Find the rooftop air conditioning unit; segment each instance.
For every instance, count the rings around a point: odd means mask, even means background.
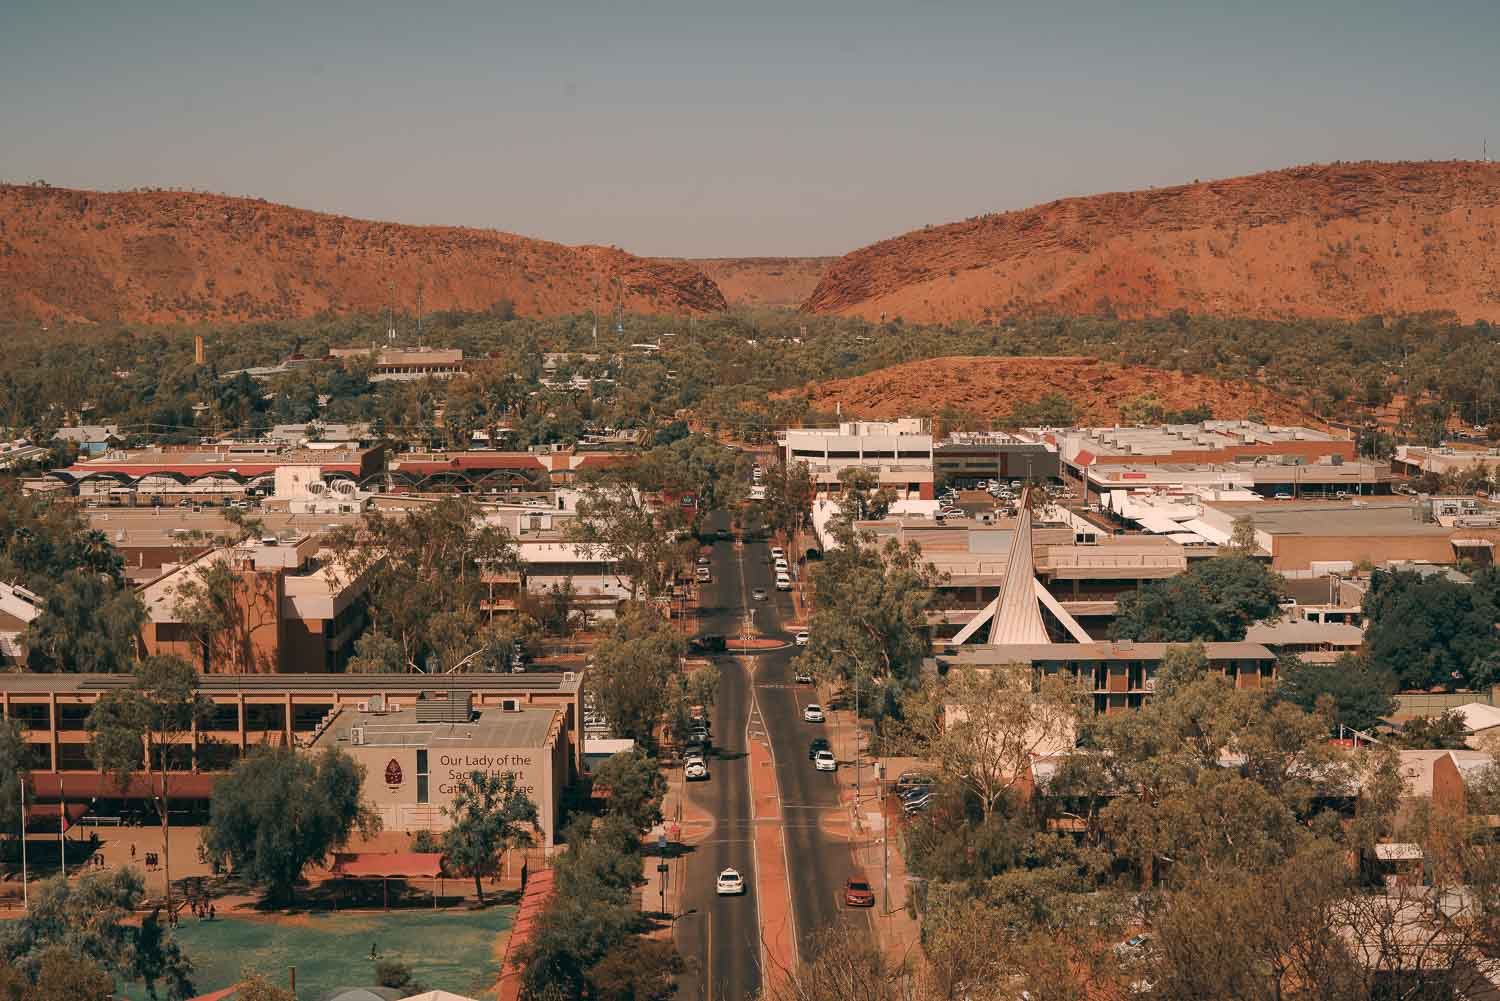
[[[357,746],[363,746],[366,742],[366,729],[362,726],[356,726],[351,729],[351,742]]]
[[[503,712],[521,712],[521,707],[520,699],[515,698],[506,698],[501,700],[501,708]]]
[[[399,712],[403,709],[401,703],[392,701],[387,704],[388,711],[393,712]]]
[[[562,674],[562,681],[565,683],[569,683],[574,681],[576,677],[575,672],[569,671],[564,671]]]
[[[371,710],[371,703],[367,701],[361,701],[356,704],[357,710],[362,713],[369,713]]]

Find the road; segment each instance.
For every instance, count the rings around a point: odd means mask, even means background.
[[[756,698],[772,743],[784,816],[785,840],[800,959],[809,960],[817,933],[843,920],[853,921],[873,935],[867,911],[845,909],[841,902],[843,882],[853,872],[851,852],[844,833],[829,834],[822,825],[830,820],[836,832],[848,830],[834,774],[815,771],[808,754],[810,740],[827,734],[823,725],[802,722],[802,707],[818,698],[814,687],[796,685],[791,667],[795,646],[760,655],[756,675]],[[763,636],[793,640],[783,626],[793,612],[789,594],[774,591],[774,572],[768,543],[753,543],[744,548],[744,574],[749,588],[766,588],[768,600],[757,603],[756,625]],[[840,769],[852,767],[852,762],[840,761]]]
[[[675,925],[676,941],[690,968],[680,979],[678,997],[686,1001],[738,1001],[752,997],[760,987],[760,938],[756,896],[746,735],[752,696],[745,667],[737,657],[716,657],[721,676],[712,729],[714,752],[709,758],[710,780],[687,787],[689,800],[714,818],[714,829],[693,846],[685,861],[680,912]],[[739,572],[739,562],[733,542],[717,541],[712,548],[713,583],[703,586],[699,633],[733,636],[742,629],[745,591]],[[714,879],[722,869],[733,866],[744,875],[748,889],[744,897],[717,897]],[[712,515],[709,526],[728,528],[728,514]]]

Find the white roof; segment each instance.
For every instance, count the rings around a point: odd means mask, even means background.
[[[1463,719],[1466,728],[1471,732],[1479,732],[1500,726],[1500,708],[1483,703],[1475,702],[1460,706],[1452,710]]]
[[[1194,518],[1182,523],[1181,528],[1193,532],[1218,545],[1227,545],[1230,541],[1230,534],[1206,522],[1200,518]]]

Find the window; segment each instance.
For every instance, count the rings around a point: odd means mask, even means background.
[[[425,804],[429,803],[428,786],[429,773],[428,768],[428,751],[424,749],[416,749],[416,778],[417,784],[416,803]]]

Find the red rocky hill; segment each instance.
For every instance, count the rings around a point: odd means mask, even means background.
[[[298,318],[325,312],[374,312],[385,308],[393,281],[398,305],[410,312],[420,283],[423,310],[484,310],[505,299],[520,315],[537,316],[612,308],[617,297],[626,310],[641,313],[721,311],[726,301],[714,282],[690,264],[637,257],[612,248],[567,246],[490,230],[381,223],[307,211],[251,199],[173,191],[106,193],[36,186],[0,185],[0,319],[161,322]]]
[[[1388,163],[1370,162],[1301,167],[1234,179],[1079,198],[922,229],[853,252],[834,263],[803,306],[807,311],[921,322],[971,321],[1011,315],[1161,315],[1177,309],[1212,315],[1357,318],[1365,315],[1450,311],[1463,320],[1500,318],[1500,164],[1469,162]]]

